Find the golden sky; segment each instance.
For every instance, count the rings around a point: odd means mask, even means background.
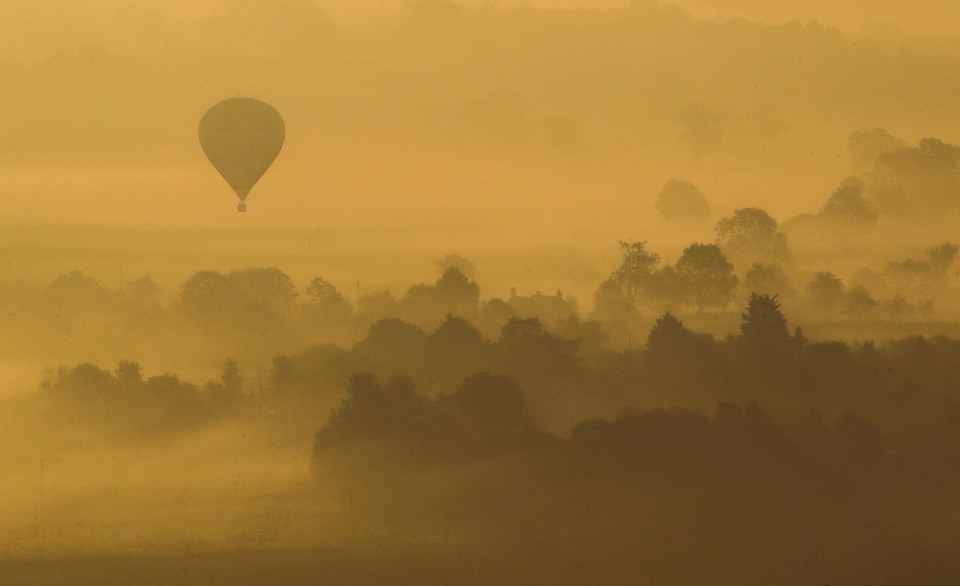
[[[929,135],[960,142],[956,124],[960,47],[957,34],[960,2],[681,0],[688,13],[651,2],[550,2],[453,3],[442,0],[315,2],[308,0],[54,0],[7,0],[0,5],[0,72],[6,81],[0,117],[0,166],[10,193],[0,205],[7,222],[104,222],[125,225],[233,225],[231,193],[204,159],[196,140],[196,125],[204,110],[225,97],[252,96],[270,102],[284,115],[288,129],[285,149],[250,197],[252,221],[271,225],[469,223],[526,235],[524,216],[573,234],[655,229],[650,211],[657,189],[674,175],[700,184],[720,214],[742,205],[761,205],[782,219],[814,208],[851,171],[845,137],[859,128],[882,126],[911,143]],[[677,114],[697,107],[723,130],[722,149],[693,158]],[[768,23],[762,25],[710,20],[718,15]],[[841,26],[842,32],[810,22]]]

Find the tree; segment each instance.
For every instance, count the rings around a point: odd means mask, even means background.
[[[205,384],[205,389],[212,405],[221,410],[225,409],[234,403],[241,394],[244,380],[238,362],[232,358],[228,358],[221,366],[221,373],[219,382],[209,381]],[[279,366],[281,371],[285,360],[289,361],[288,357],[279,357],[274,359],[275,370]]]
[[[427,354],[429,336],[418,326],[393,318],[387,318],[378,321],[370,326],[367,337],[354,346],[355,352],[377,363],[397,369],[410,370],[424,361]]]
[[[781,297],[788,297],[793,295],[794,291],[784,271],[779,265],[773,264],[754,263],[745,275],[745,284],[747,289],[753,293],[777,295]]]
[[[927,259],[923,260],[908,259],[903,261],[889,263],[886,272],[893,286],[900,291],[915,296],[929,296],[936,293],[944,287],[947,274],[951,265],[955,262],[958,252],[958,246],[949,242],[926,250]]]
[[[243,382],[243,377],[240,371],[238,362],[234,358],[229,358],[223,363],[220,379],[222,385],[229,395],[234,396],[239,395],[242,390]]]
[[[289,315],[293,308],[296,297],[296,288],[288,275],[276,268],[267,267],[265,268],[250,268],[232,271],[226,275],[227,279],[235,285],[246,304],[263,308],[280,316]]]
[[[672,350],[680,346],[684,345],[691,331],[684,328],[683,323],[669,312],[667,312],[657,319],[654,326],[649,333],[646,346],[648,352],[655,355],[666,354],[673,354]]]
[[[238,286],[232,281],[217,271],[199,271],[182,284],[177,304],[180,312],[190,319],[202,323],[220,323],[238,319],[237,314],[241,311],[242,303]]]
[[[484,363],[489,354],[489,343],[475,326],[465,319],[448,314],[435,331],[430,335],[430,342],[434,353],[439,359],[436,369],[437,373],[457,373],[458,379],[470,372],[474,372],[479,365]],[[462,371],[468,369],[467,373]]]
[[[390,318],[399,318],[401,310],[399,303],[390,291],[386,290],[381,290],[369,293],[358,298],[356,302],[356,315],[362,323],[372,323],[381,319]]]
[[[832,273],[822,271],[817,273],[813,280],[808,284],[807,289],[808,301],[812,307],[821,312],[826,313],[835,312],[839,307],[843,299],[844,293],[844,288],[841,280]]]
[[[847,230],[866,231],[873,227],[877,221],[877,215],[869,209],[863,196],[864,190],[864,182],[856,177],[847,177],[832,194],[821,209],[820,216],[824,219],[833,223],[836,227]]]
[[[121,360],[114,374],[119,381],[122,388],[131,389],[139,387],[143,382],[142,366],[136,361]]]
[[[945,274],[951,265],[956,261],[960,248],[956,244],[949,242],[945,243],[927,250],[928,262],[931,268],[936,274],[941,276]]]
[[[845,294],[843,302],[844,313],[853,317],[858,318],[864,313],[877,306],[879,302],[871,297],[864,285],[860,284],[852,288]]]
[[[450,311],[465,317],[474,317],[477,313],[479,306],[479,286],[476,282],[470,280],[457,266],[449,266],[435,284],[435,289],[439,300],[446,303]]]
[[[898,150],[881,155],[877,160],[873,170],[869,175],[870,195],[880,211],[894,218],[912,217],[928,219],[941,217],[946,212],[956,211],[960,205],[960,146],[949,144],[937,139],[928,138],[921,141],[917,147]]]
[[[618,322],[629,321],[637,317],[636,305],[629,297],[620,281],[613,277],[602,282],[594,294],[592,317],[600,322]]]
[[[306,289],[307,302],[312,303],[321,304],[333,301],[337,302],[341,301],[345,301],[333,285],[320,277],[312,279]]]
[[[896,318],[911,319],[922,313],[929,313],[932,309],[932,302],[929,300],[923,303],[911,303],[901,295],[897,295],[892,298],[882,302],[882,308],[889,316]]]
[[[563,338],[578,341],[577,350],[580,356],[586,359],[591,360],[609,351],[608,345],[610,337],[600,322],[592,319],[584,321],[574,314],[559,322],[555,333]]]
[[[329,324],[341,324],[351,318],[352,308],[349,303],[336,289],[333,285],[321,278],[314,278],[306,288],[307,302],[306,307],[311,315],[320,321]]]
[[[793,344],[787,321],[780,309],[776,296],[751,294],[746,312],[741,315],[740,332],[740,338],[748,348],[761,355],[775,355],[783,352],[790,348]]]
[[[443,256],[435,262],[435,266],[440,270],[441,274],[445,272],[451,267],[455,267],[465,276],[469,279],[475,278],[477,273],[477,267],[473,262],[456,253]]]
[[[664,266],[653,274],[645,301],[647,305],[659,311],[679,310],[688,303],[692,297],[692,292],[686,279],[674,266]]]
[[[430,400],[416,393],[412,381],[405,377],[393,377],[383,386],[371,373],[357,373],[350,378],[345,387],[346,395],[341,405],[317,434],[314,455],[324,448],[336,443],[392,438],[397,440],[408,432],[416,432],[411,424],[422,418],[422,414],[428,407]]]
[[[90,277],[86,276],[81,271],[75,270],[58,277],[47,287],[43,294],[43,300],[47,306],[58,311],[96,311],[105,310],[114,305],[116,299],[115,294]]]
[[[289,325],[294,315],[295,290],[291,280],[286,274],[274,268],[256,269],[233,270],[227,276],[215,271],[201,271],[193,275],[183,284],[175,306],[182,317],[207,335],[215,338],[215,342],[222,347],[235,347],[236,343],[262,352],[281,340],[288,340],[293,333]]]
[[[703,193],[693,184],[683,180],[669,179],[659,193],[656,205],[656,209],[665,220],[672,222],[689,222],[706,220],[710,214],[710,207]]]
[[[143,277],[126,283],[125,286],[126,290],[131,297],[142,303],[154,303],[162,289],[150,275],[144,275]]]
[[[511,305],[502,299],[498,298],[493,298],[481,304],[479,312],[478,323],[484,334],[492,339],[498,336],[502,328],[511,318],[516,317],[516,311]]]
[[[565,339],[548,332],[537,318],[511,318],[503,328],[497,344],[508,359],[526,368],[535,367],[549,367],[562,369],[576,363],[575,354],[578,341]]]
[[[530,425],[525,409],[525,403],[523,391],[518,384],[505,375],[481,372],[466,377],[455,392],[444,398],[443,404],[452,410],[469,437],[474,438],[511,434],[522,430]]]
[[[845,179],[832,193],[817,214],[804,213],[783,223],[782,229],[791,238],[808,245],[818,245],[826,238],[841,242],[872,230],[878,219],[877,214],[868,205],[864,195],[864,182],[858,177],[852,176]]]
[[[632,346],[632,331],[639,314],[635,301],[629,298],[622,283],[614,276],[601,283],[594,294],[593,307],[590,318],[602,324],[605,331],[612,336],[615,343],[627,346]]]
[[[658,318],[646,341],[647,355],[650,362],[660,368],[668,370],[682,368],[686,364],[703,363],[713,342],[711,336],[694,332],[684,327],[681,321],[668,312]]]
[[[475,319],[479,309],[479,286],[475,281],[471,281],[456,267],[451,266],[447,268],[434,285],[420,284],[409,288],[401,302],[402,315],[409,320],[427,327],[434,327],[449,313],[470,319]]]
[[[621,262],[611,276],[622,286],[628,300],[632,303],[637,303],[650,284],[660,261],[659,255],[646,250],[646,241],[632,242],[622,240],[619,244],[622,252]]]
[[[677,271],[684,283],[689,287],[692,299],[701,313],[706,306],[724,307],[732,301],[736,291],[738,280],[733,271],[733,266],[726,258],[717,245],[695,243],[685,249],[676,265]]]
[[[780,231],[776,220],[760,208],[743,208],[735,211],[731,217],[724,218],[719,221],[716,228],[716,241],[726,255],[738,266],[750,266],[754,263],[784,263],[790,259],[786,236]]]
[[[469,347],[484,343],[484,338],[478,329],[465,319],[448,314],[432,335],[433,340],[440,346],[449,347],[455,347],[462,346]]]
[[[909,148],[906,142],[894,136],[884,129],[880,128],[859,130],[851,134],[848,140],[849,147],[854,164],[858,170],[865,170],[871,168],[880,156]]]
[[[117,380],[109,371],[102,369],[91,363],[81,363],[72,368],[63,366],[58,369],[55,379],[49,387],[54,390],[64,392],[69,395],[94,399],[110,396],[117,386]]]

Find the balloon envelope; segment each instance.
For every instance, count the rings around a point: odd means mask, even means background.
[[[250,98],[231,98],[214,105],[203,116],[199,125],[199,139],[206,156],[240,198],[240,211],[245,209],[244,202],[250,190],[271,165],[281,150],[285,136],[284,122],[277,110],[264,102]]]

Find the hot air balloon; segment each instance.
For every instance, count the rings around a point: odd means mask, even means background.
[[[208,159],[239,197],[238,212],[246,212],[245,200],[253,187],[274,161],[281,149],[285,138],[285,128],[283,120],[278,111],[268,104],[252,98],[232,98],[217,103],[204,114],[199,124],[198,134],[201,146]]]

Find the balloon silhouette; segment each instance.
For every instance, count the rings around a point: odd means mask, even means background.
[[[245,200],[253,187],[274,161],[282,148],[285,136],[284,122],[277,110],[264,102],[250,98],[232,98],[217,103],[204,114],[200,122],[198,133],[201,146],[208,159],[235,192],[240,200],[237,211],[246,212]]]

